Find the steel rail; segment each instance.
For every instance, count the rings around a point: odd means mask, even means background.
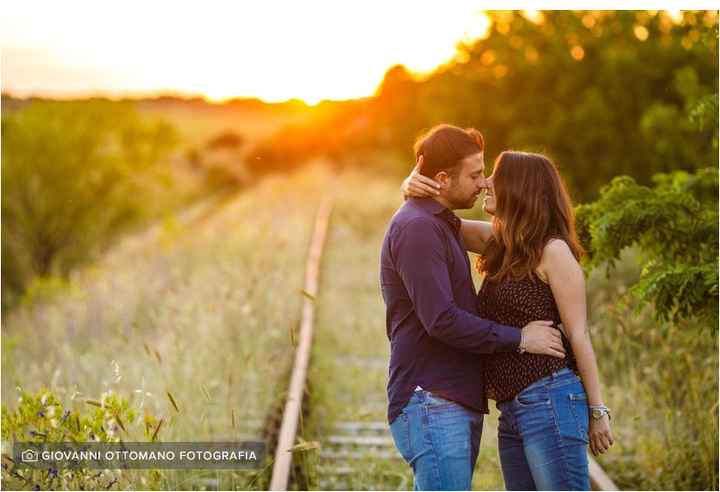
[[[287,489],[289,481],[292,462],[292,453],[291,449],[295,443],[297,428],[301,412],[307,372],[312,343],[315,308],[313,299],[317,296],[317,290],[320,264],[328,226],[332,205],[331,199],[326,198],[321,203],[318,210],[306,265],[303,306],[298,345],[296,350],[294,364],[274,458],[270,490],[278,491]]]

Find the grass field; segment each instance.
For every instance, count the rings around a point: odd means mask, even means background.
[[[257,107],[240,107],[229,105],[206,103],[191,104],[186,102],[178,101],[171,103],[160,103],[149,101],[145,101],[138,104],[138,108],[143,114],[153,117],[161,117],[173,123],[179,132],[183,146],[190,147],[203,144],[211,138],[225,131],[232,131],[240,136],[247,142],[255,142],[270,135],[286,125],[299,123],[305,120],[310,110],[274,108],[267,105],[257,105]]]
[[[258,436],[262,429],[253,428],[253,422],[261,421],[283,396],[285,378],[294,357],[289,333],[299,316],[304,260],[322,179],[310,172],[291,177],[268,179],[251,192],[227,203],[217,214],[188,227],[177,221],[167,221],[152,242],[120,244],[100,263],[77,273],[67,290],[56,293],[55,299],[16,311],[4,320],[2,343],[3,405],[15,406],[19,388],[33,391],[43,385],[52,389],[69,408],[83,409],[85,399],[100,399],[107,390],[129,398],[131,406],[166,419],[159,439],[166,441],[237,440],[245,435]],[[200,473],[163,473],[162,488],[189,488]],[[144,488],[143,482],[131,482],[131,487]],[[169,401],[168,392],[173,396],[179,410]],[[222,480],[233,480],[233,474],[225,473]]]
[[[257,435],[268,413],[282,401],[293,354],[291,333],[299,319],[304,260],[316,209],[322,194],[331,190],[336,197],[322,268],[315,335],[302,437],[319,442],[320,448],[295,455],[303,471],[296,488],[412,489],[412,477],[405,462],[392,459],[329,460],[320,453],[332,450],[336,424],[344,422],[385,422],[388,342],[385,332],[385,314],[379,287],[379,250],[387,222],[401,201],[396,181],[347,171],[333,178],[324,166],[316,165],[291,175],[271,177],[224,204],[217,212],[187,224],[181,219],[167,219],[147,241],[127,238],[95,265],[77,272],[68,286],[46,302],[23,308],[3,320],[2,355],[2,404],[12,409],[17,403],[17,387],[31,391],[45,384],[73,408],[83,408],[85,398],[98,398],[109,390],[128,397],[132,405],[165,418],[160,440],[208,440]],[[623,489],[717,489],[717,340],[706,327],[655,323],[648,310],[637,313],[618,301],[638,273],[631,254],[608,279],[599,271],[589,278],[590,321],[607,403],[614,410],[613,427],[617,444],[599,461]],[[162,472],[158,484],[147,483],[145,471],[129,475],[127,488],[247,488],[248,474],[188,472]],[[473,487],[477,489],[502,489],[496,446],[497,411],[493,407],[486,421]],[[262,489],[267,483],[264,476],[249,485]],[[334,476],[329,472],[344,466],[344,472]],[[171,393],[180,411],[169,401],[167,392]]]

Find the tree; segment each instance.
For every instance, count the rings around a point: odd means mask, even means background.
[[[629,176],[619,176],[600,191],[600,199],[593,203],[579,206],[577,210],[578,229],[588,248],[590,269],[605,263],[611,269],[623,249],[637,245],[643,257],[643,268],[640,279],[630,290],[643,304],[653,303],[658,319],[676,321],[695,317],[708,322],[714,330],[718,325],[718,168],[703,168],[691,174],[682,171],[654,175],[654,188],[639,185]],[[696,106],[688,108],[689,118],[677,118],[688,122],[699,132],[709,130],[714,136],[711,143],[717,157],[718,145],[718,97],[716,93],[696,97]]]
[[[488,159],[509,148],[547,153],[558,164],[576,200],[596,200],[600,187],[619,174],[632,175],[640,184],[649,185],[653,175],[681,169],[690,172],[705,166],[715,155],[712,143],[717,137],[708,126],[699,131],[687,114],[707,94],[718,94],[717,11],[684,12],[681,20],[661,11],[544,11],[538,20],[517,12],[489,12],[491,26],[486,37],[459,48],[456,58],[424,79],[415,81],[401,67],[390,68],[377,94],[366,105],[348,106],[328,117],[286,129],[261,145],[268,155],[275,148],[283,160],[300,161],[328,153],[328,149],[344,149],[355,157],[363,149],[370,153],[380,149],[402,154],[400,173],[408,173],[413,160],[412,145],[414,137],[434,125],[443,122],[480,129],[486,137]],[[287,146],[294,141],[313,145]]]
[[[206,148],[210,150],[225,149],[229,149],[236,150],[244,145],[244,138],[232,130],[227,130],[221,133],[220,133],[211,139],[206,143]]]
[[[99,101],[84,102],[34,102],[23,109],[2,115],[2,262],[3,308],[10,306],[35,277],[64,276],[76,265],[110,241],[121,229],[142,217],[145,191],[153,186],[152,178],[158,161],[173,145],[176,139],[173,129],[162,122],[143,122],[131,105]]]

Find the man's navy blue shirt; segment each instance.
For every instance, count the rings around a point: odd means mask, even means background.
[[[381,256],[381,288],[386,307],[386,327],[391,346],[388,388],[388,420],[391,424],[406,405],[417,385],[426,390],[480,412],[488,413],[481,354],[516,350],[520,341],[520,330],[477,317],[477,294],[472,280],[468,255],[460,234],[461,221],[454,213],[432,198],[410,198],[394,215],[385,236]]]

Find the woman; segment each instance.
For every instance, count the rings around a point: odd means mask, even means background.
[[[501,412],[498,431],[498,445],[504,479],[507,490],[552,490],[571,489],[590,490],[586,445],[596,455],[606,452],[613,443],[609,420],[609,410],[603,404],[597,366],[587,327],[584,276],[578,261],[583,252],[576,236],[572,204],[558,171],[547,157],[532,153],[506,151],[499,156],[487,181],[484,210],[492,216],[492,223],[462,219],[462,237],[469,250],[479,254],[477,268],[485,277],[478,296],[478,315],[506,325],[521,326],[534,319],[551,319],[563,333],[563,341],[568,357],[562,359],[526,353],[495,353],[486,358],[488,393]],[[418,197],[434,196],[437,183],[418,173],[417,169],[403,182],[403,193]]]

